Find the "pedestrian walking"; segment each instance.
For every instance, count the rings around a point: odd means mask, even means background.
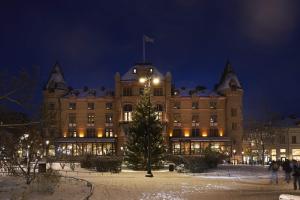
[[[294,190],[297,190],[297,184],[298,186],[299,191],[300,189],[300,165],[299,161],[293,160],[293,174],[294,182],[293,180],[294,184]]]
[[[272,161],[269,167],[269,169],[271,172],[271,185],[274,181],[277,185],[278,183],[278,177],[279,163],[275,161]]]
[[[292,164],[287,158],[282,164],[282,168],[285,173],[285,180],[288,184],[290,182],[291,178],[291,172],[293,171]]]

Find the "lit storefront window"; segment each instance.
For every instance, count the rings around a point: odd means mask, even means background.
[[[81,143],[71,144],[73,143],[65,144],[61,144],[58,146],[56,150],[57,156],[64,156],[62,155],[73,156],[92,155],[96,155],[100,156],[105,155],[115,155],[116,152],[115,145],[116,147],[115,143],[111,143],[110,142],[106,143]]]
[[[292,149],[292,159],[299,161],[300,159],[300,149]]]
[[[271,159],[272,161],[276,161],[277,160],[276,155],[276,149],[271,149]]]

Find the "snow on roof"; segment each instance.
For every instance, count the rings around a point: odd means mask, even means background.
[[[298,117],[283,117],[282,119],[278,120],[277,120],[272,124],[276,127],[296,127],[300,128],[300,118]]]
[[[66,89],[66,82],[65,82],[63,73],[58,63],[56,63],[53,67],[47,83],[46,86],[47,89],[51,89],[55,88]]]
[[[179,93],[177,94],[182,97],[187,97],[193,95],[200,97],[216,97],[220,96],[219,94],[214,91],[211,91],[207,89],[199,91],[200,90],[197,90],[189,88],[184,88],[186,89],[178,88],[180,89],[175,89],[175,91]]]
[[[164,77],[157,69],[157,68],[151,65],[147,64],[137,64],[129,69],[121,78],[121,80],[126,81],[136,81],[138,80],[140,76],[146,72],[146,70],[152,70],[152,76],[155,77],[160,78],[162,81],[164,78]]]
[[[229,73],[229,75],[228,73],[222,83],[218,86],[217,91],[222,91],[222,90],[230,88],[230,85],[231,81],[234,81],[237,87],[238,88],[242,88],[240,83],[236,75],[237,74],[231,73]]]
[[[86,88],[82,89],[74,89],[70,91],[64,96],[65,98],[74,97],[79,98],[94,97],[98,97],[113,96],[114,94],[113,90],[109,89],[102,88],[98,89],[91,89]]]

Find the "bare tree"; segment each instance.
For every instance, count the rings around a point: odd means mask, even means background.
[[[16,153],[15,158],[17,158],[12,161],[18,166],[21,171],[21,175],[25,178],[27,184],[29,184],[35,179],[36,175],[36,169],[38,165],[38,163],[43,157],[44,152],[43,143],[43,139],[42,139],[40,131],[35,128],[30,127],[29,129],[25,130],[25,134],[19,138],[17,146],[18,150],[19,149]]]
[[[34,93],[35,88],[38,75],[38,70],[36,67],[31,70],[32,71],[20,70],[16,76],[11,76],[5,71],[4,70],[0,71],[0,102],[1,104],[8,103],[12,103],[24,107],[31,100]]]

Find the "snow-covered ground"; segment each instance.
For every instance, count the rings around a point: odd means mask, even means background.
[[[24,179],[20,177],[4,176],[0,176],[0,200],[28,199],[33,200],[50,200],[54,199],[65,200],[71,199],[74,200],[81,200],[89,193],[89,189],[87,188],[85,183],[73,180],[69,178],[61,178],[60,184],[55,188],[54,193],[38,192],[37,188],[43,186],[39,186],[33,182],[30,186],[26,185]]]
[[[280,179],[279,184],[270,184],[270,173],[267,167],[257,166],[246,166],[240,165],[236,166],[228,165],[220,165],[217,169],[211,170],[205,173],[197,174],[191,174],[172,172],[165,170],[153,171],[154,177],[150,178],[145,177],[145,172],[141,171],[123,170],[120,174],[103,173],[99,173],[80,168],[78,164],[74,172],[71,171],[68,165],[62,170],[58,163],[51,166],[60,171],[61,174],[84,179],[90,181],[94,186],[94,193],[91,199],[94,200],[145,200],[199,200],[213,200],[222,198],[222,200],[255,200],[259,199],[268,200],[279,199],[280,194],[286,194],[300,196],[300,192],[294,191],[292,183],[288,184],[283,180],[283,173],[279,171]],[[72,199],[76,199],[76,195],[84,192],[80,187],[78,188],[68,188],[58,191],[57,197],[63,196]],[[60,199],[51,197],[50,199]]]
[[[299,192],[293,190],[292,183],[288,184],[284,182],[282,175],[284,174],[280,171],[280,181],[278,185],[274,184],[270,184],[270,173],[267,167],[257,166],[242,166],[222,165],[218,168],[202,174],[182,174],[174,172],[169,172],[165,170],[153,171],[154,178],[145,178],[145,172],[128,170],[125,170],[118,174],[89,172],[83,169],[77,172],[67,172],[69,175],[82,178],[87,180],[94,184],[94,194],[91,199],[108,200],[130,200],[134,199],[145,200],[195,200],[208,199],[237,200],[241,199],[246,200],[255,200],[259,199],[268,200],[279,199],[280,194],[290,194],[300,196]]]

